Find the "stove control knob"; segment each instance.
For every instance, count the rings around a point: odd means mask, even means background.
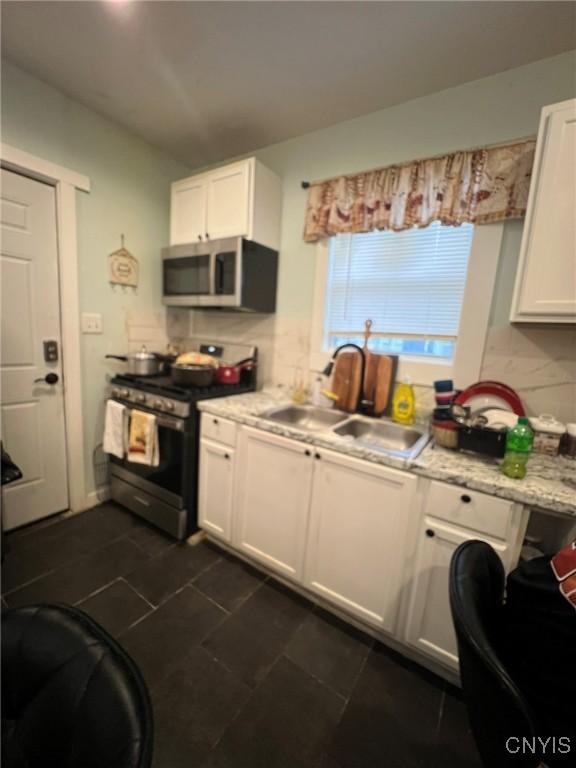
[[[174,406],[173,402],[169,401],[165,401],[164,405],[166,410],[169,412],[175,411],[174,410]]]
[[[136,402],[143,404],[146,403],[146,396],[142,394],[138,394],[135,398]]]
[[[129,398],[130,392],[128,389],[122,389],[119,394],[120,394],[121,397],[125,398]]]
[[[158,410],[163,410],[164,403],[161,400],[157,399],[159,400],[155,400],[153,404],[153,407]]]
[[[111,391],[111,396],[114,397],[118,397],[120,393],[118,389],[116,388],[112,388]]]

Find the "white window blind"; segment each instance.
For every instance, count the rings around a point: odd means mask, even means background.
[[[328,349],[348,341],[361,342],[365,319],[373,320],[371,346],[374,351],[447,359],[453,358],[460,319],[462,300],[473,233],[473,225],[467,224],[458,227],[444,226],[436,222],[423,229],[414,228],[400,232],[385,231],[332,237],[329,243],[329,261],[324,330],[324,348]]]

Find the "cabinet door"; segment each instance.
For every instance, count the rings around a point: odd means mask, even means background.
[[[227,237],[244,236],[248,234],[249,219],[251,166],[249,160],[239,163],[235,163],[213,172],[208,175],[208,202],[206,228],[206,237],[211,240]]]
[[[415,477],[403,472],[360,461],[321,449],[316,454],[314,478],[306,561],[305,584],[326,599],[367,622],[389,632],[394,632],[399,604],[402,562],[401,556],[405,543],[405,525],[409,517],[417,481]]]
[[[206,213],[208,188],[206,176],[202,175],[177,182],[172,185],[171,200],[171,226],[170,245],[195,242],[204,239],[206,230]]]
[[[241,431],[239,446],[237,514],[237,524],[235,528],[235,544],[246,553],[287,577],[297,580],[302,580],[303,563],[313,467],[310,447],[299,442],[245,427]]]
[[[230,542],[232,538],[233,482],[234,476],[234,450],[226,446],[202,439],[200,445],[199,492],[199,526],[211,534]]]
[[[576,322],[576,160],[576,99],[544,108],[541,119],[528,206],[524,228],[511,320],[529,322]]]
[[[506,544],[492,540],[469,531],[446,525],[433,518],[424,517],[419,535],[418,552],[407,623],[406,640],[426,654],[440,661],[445,665],[458,670],[458,658],[456,638],[452,620],[449,599],[449,568],[452,555],[459,545],[468,540],[479,539],[487,541],[500,556],[506,568],[508,564],[508,548]]]

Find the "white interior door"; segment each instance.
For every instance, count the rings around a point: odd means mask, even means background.
[[[3,489],[3,523],[6,530],[67,509],[68,495],[60,320],[55,194],[53,187],[7,171],[2,171],[0,223],[1,227],[1,404],[3,445],[23,472],[23,478]],[[57,378],[54,384],[45,382],[46,375]]]

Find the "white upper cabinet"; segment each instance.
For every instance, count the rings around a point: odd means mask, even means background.
[[[545,107],[542,111],[532,179],[510,318],[512,322],[576,323],[576,99]]]
[[[171,244],[188,243],[204,240],[206,229],[207,193],[208,185],[206,176],[199,176],[180,181],[172,184],[171,203]]]
[[[242,162],[227,166],[210,174],[208,178],[208,195],[206,225],[206,236],[209,240],[240,235],[248,236],[249,226],[250,167],[248,163]]]
[[[240,236],[279,251],[282,188],[280,178],[254,158],[250,158],[173,183],[171,198],[171,228],[170,245]]]
[[[417,478],[406,473],[320,449],[315,451],[313,488],[306,558],[305,585],[330,602],[376,627],[391,633],[395,630],[403,565],[406,526],[410,518]]]

